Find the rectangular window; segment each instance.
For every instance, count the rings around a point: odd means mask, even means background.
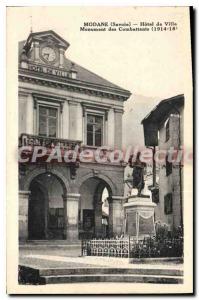
[[[103,117],[98,115],[95,115],[87,114],[87,145],[94,146],[102,146],[103,134]]]
[[[166,131],[165,142],[167,142],[170,138],[170,123],[169,118],[166,123]]]
[[[172,172],[172,163],[168,161],[168,154],[166,157],[166,176],[169,176]]]
[[[52,108],[41,106],[39,106],[39,135],[41,136],[52,137],[56,137],[57,135],[57,110],[56,108]]]
[[[172,213],[173,211],[172,197],[172,193],[170,193],[164,196],[164,213],[167,215]]]

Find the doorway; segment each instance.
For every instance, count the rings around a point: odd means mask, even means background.
[[[66,238],[65,235],[66,228],[64,216],[65,207],[64,204],[63,197],[65,198],[66,193],[60,180],[53,174],[49,172],[39,175],[35,178],[33,180],[30,185],[30,191],[31,193],[29,202],[28,217],[28,231],[30,240],[41,240],[46,239],[53,240],[61,240]]]
[[[79,205],[79,239],[104,238],[112,236],[112,208],[109,204],[111,200],[112,192],[108,184],[103,180],[97,177],[91,177],[83,182],[80,188],[80,193],[81,195]]]
[[[45,239],[45,211],[45,195],[44,193],[37,182],[33,182],[31,185],[30,192],[31,190],[31,195],[29,203],[28,216],[28,223],[29,239],[33,240],[35,239],[39,240],[41,239]]]

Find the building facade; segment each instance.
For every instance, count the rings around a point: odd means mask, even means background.
[[[153,200],[157,205],[155,209],[155,220],[164,223],[166,223],[171,231],[178,228],[179,226],[183,227],[183,158],[182,154],[183,148],[183,122],[184,100],[184,95],[179,95],[174,97],[161,101],[149,114],[142,122],[144,129],[145,145],[149,147],[153,147],[154,158],[153,165],[153,184],[151,188]],[[158,164],[157,160],[161,161]]]
[[[111,236],[122,233],[123,218],[122,214],[124,165],[121,158],[117,157],[113,150],[122,148],[122,126],[123,104],[130,96],[130,92],[115,85],[80,66],[70,61],[67,57],[67,49],[70,44],[53,31],[45,31],[46,32],[31,33],[27,40],[19,43],[19,144],[23,158],[19,163],[19,240],[25,240],[66,239],[70,241],[83,238],[98,237],[103,237],[102,197],[105,190],[108,195],[109,214],[108,219],[108,235]],[[37,160],[32,159],[35,154]]]

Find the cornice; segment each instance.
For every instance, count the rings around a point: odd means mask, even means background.
[[[124,112],[125,111],[121,108],[114,108],[114,112],[116,113],[120,113],[123,114]]]
[[[30,93],[27,91],[23,91],[19,90],[18,95],[23,97],[27,97]]]
[[[110,109],[111,107],[112,109],[112,105],[108,105],[103,103],[92,103],[84,101],[80,103],[82,104],[81,105],[86,108],[92,108],[90,109],[95,108],[97,108],[101,110],[106,111]]]
[[[34,102],[34,107],[36,110],[37,106],[37,102],[43,100],[47,100],[49,102],[57,102],[60,106],[60,111],[62,114],[63,110],[63,105],[66,99],[66,98],[54,96],[49,96],[42,94],[36,93],[32,93],[33,98]]]
[[[82,93],[89,95],[95,95],[112,99],[115,99],[123,101],[127,100],[130,96],[130,92],[126,91],[118,90],[107,87],[79,81],[80,80],[73,80],[69,78],[63,78],[52,75],[40,73],[38,74],[29,70],[19,68],[19,80],[21,81],[28,82],[32,82],[32,83],[44,86],[48,86],[57,88],[64,89],[71,91]]]
[[[63,102],[66,100],[66,97],[60,96],[53,96],[55,95],[51,96],[41,93],[37,93],[33,92],[32,95],[35,99],[46,99],[54,101]]]
[[[68,100],[69,105],[75,106],[79,105],[77,104],[79,103],[74,100]]]

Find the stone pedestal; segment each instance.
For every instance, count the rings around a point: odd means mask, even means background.
[[[28,206],[30,191],[19,191],[19,240],[22,241],[26,241],[28,238]]]
[[[145,236],[149,236],[155,234],[154,217],[154,209],[156,206],[156,204],[152,202],[150,196],[146,195],[141,195],[140,197],[134,196],[129,196],[128,198],[128,202],[124,204],[125,222],[125,234],[136,237],[137,239],[141,238]]]
[[[80,194],[67,194],[67,199],[66,204],[67,208],[65,214],[66,220],[65,218],[66,228],[66,232],[67,240],[71,240],[70,241],[74,240],[78,240],[78,211]]]

